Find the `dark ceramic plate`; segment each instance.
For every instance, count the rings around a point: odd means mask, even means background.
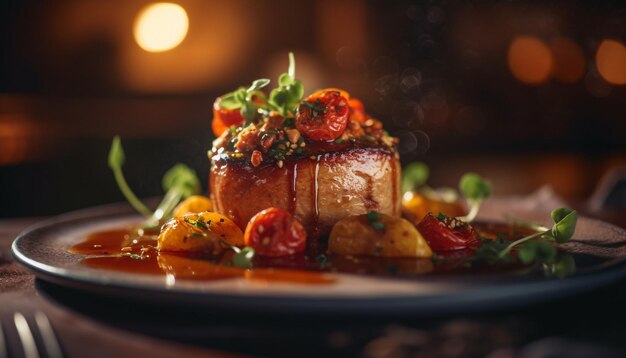
[[[173,280],[167,277],[93,269],[80,264],[81,256],[68,253],[68,249],[85,238],[89,232],[127,225],[141,220],[125,205],[113,205],[66,214],[41,223],[26,230],[13,242],[12,251],[16,259],[35,273],[38,278],[60,285],[84,290],[103,295],[164,305],[183,305],[190,307],[278,313],[386,315],[393,314],[429,315],[456,312],[479,311],[525,305],[563,297],[594,289],[617,280],[626,275],[626,231],[603,222],[580,217],[575,238],[563,248],[575,259],[576,271],[565,278],[547,277],[540,266],[526,271],[479,276],[458,274],[438,275],[426,275],[409,279],[339,274],[332,274],[337,280],[331,285],[313,285],[290,283],[257,283],[238,278],[207,282],[199,281]]]

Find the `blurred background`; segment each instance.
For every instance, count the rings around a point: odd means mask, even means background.
[[[455,186],[462,173],[471,170],[493,179],[496,195],[527,194],[548,183],[563,198],[583,206],[610,190],[620,193],[609,205],[626,207],[626,188],[607,189],[626,166],[626,9],[620,1],[510,1],[236,0],[183,0],[165,4],[148,1],[62,0],[52,1],[6,0],[0,3],[0,217],[49,215],[95,205],[123,200],[105,161],[112,136],[120,133],[128,160],[124,168],[128,182],[140,197],[161,195],[161,175],[176,162],[184,162],[196,169],[205,184],[210,166],[206,154],[212,140],[210,107],[215,97],[262,77],[275,78],[287,69],[287,52],[296,53],[297,77],[304,81],[306,93],[322,87],[342,87],[365,103],[367,111],[383,121],[390,132],[400,137],[403,163],[419,159],[431,165],[431,184]]]

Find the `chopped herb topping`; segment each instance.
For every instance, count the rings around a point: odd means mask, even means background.
[[[380,231],[384,231],[385,229],[385,224],[379,219],[381,219],[381,215],[377,212],[371,211],[373,212],[367,212],[366,217],[370,226],[376,230]]]
[[[315,259],[316,261],[320,266],[320,268],[323,268],[329,265],[330,264],[330,260],[326,255],[322,254],[323,255],[320,255]]]

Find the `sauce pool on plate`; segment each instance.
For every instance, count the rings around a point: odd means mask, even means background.
[[[80,262],[90,268],[141,274],[158,275],[171,275],[177,279],[209,281],[216,280],[241,278],[254,281],[300,283],[305,284],[331,284],[336,280],[331,273],[346,273],[363,275],[409,277],[430,274],[442,274],[456,272],[472,273],[476,274],[517,270],[526,268],[518,264],[493,267],[475,266],[465,264],[474,253],[469,250],[456,250],[438,255],[437,259],[411,258],[362,257],[331,255],[327,255],[325,245],[310,247],[305,252],[283,257],[264,257],[258,256],[253,259],[253,268],[247,269],[233,266],[232,261],[233,251],[228,251],[220,256],[194,255],[160,252],[156,249],[158,233],[130,228],[118,228],[91,233],[81,242],[69,249],[70,253],[86,256]],[[484,239],[495,239],[514,240],[534,232],[532,230],[503,224],[476,223],[474,226]]]

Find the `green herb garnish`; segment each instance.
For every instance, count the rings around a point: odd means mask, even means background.
[[[490,196],[492,191],[492,187],[490,182],[479,175],[475,173],[466,173],[461,179],[459,185],[460,190],[470,206],[470,212],[465,216],[458,219],[468,222],[473,221],[477,215],[481,205],[482,201]]]
[[[252,119],[255,117],[257,110],[257,105],[253,102],[253,98],[255,95],[264,97],[260,89],[266,86],[270,83],[270,79],[257,79],[247,88],[241,87],[234,91],[222,96],[219,104],[221,108],[228,109],[240,109],[242,116],[246,119]]]
[[[385,224],[380,220],[381,216],[378,212],[372,211],[370,212],[369,212],[365,215],[368,222],[370,226],[376,230],[380,231],[384,231],[385,229]]]
[[[278,79],[279,87],[272,90],[269,96],[269,104],[282,115],[285,117],[292,117],[296,109],[298,104],[304,93],[304,88],[302,82],[295,78],[295,61],[293,53],[289,52],[289,67],[287,72],[280,75]]]
[[[253,248],[248,246],[239,249],[234,246],[230,247],[235,250],[235,254],[233,256],[233,265],[242,268],[250,268],[252,265],[252,259],[254,258],[255,252]]]
[[[329,265],[330,264],[330,260],[326,255],[322,254],[315,259],[316,261],[320,266],[320,268],[323,268]]]
[[[554,223],[552,227],[509,243],[500,239],[489,242],[485,242],[481,247],[477,249],[474,259],[492,262],[501,261],[509,261],[512,259],[510,255],[513,248],[519,246],[518,255],[519,260],[526,265],[534,262],[549,263],[553,263],[557,254],[554,244],[568,242],[572,237],[575,231],[577,219],[577,212],[567,208],[560,208],[552,211],[551,216]]]
[[[193,170],[183,164],[177,164],[166,172],[163,178],[163,187],[166,193],[163,199],[154,212],[151,212],[136,195],[132,192],[125,179],[121,168],[125,162],[125,156],[119,136],[114,136],[108,158],[108,163],[114,174],[117,183],[120,190],[130,204],[141,214],[148,218],[144,224],[147,227],[152,227],[158,225],[159,221],[170,216],[174,208],[182,199],[201,191],[200,182]]]
[[[141,214],[147,217],[149,217],[153,214],[133,192],[128,185],[122,171],[122,167],[125,162],[125,155],[122,147],[120,138],[119,136],[115,136],[112,142],[108,157],[108,164],[114,174],[115,179],[120,190],[128,202]]]
[[[173,210],[179,202],[183,199],[200,192],[201,188],[200,182],[194,170],[182,163],[178,163],[168,170],[164,175],[162,181],[163,188],[166,193],[164,197],[151,217],[149,223],[157,223],[161,220],[170,216]]]
[[[425,163],[421,162],[413,162],[404,167],[402,171],[402,188],[403,192],[407,192],[416,190],[420,187],[426,184],[429,177],[429,168]]]

